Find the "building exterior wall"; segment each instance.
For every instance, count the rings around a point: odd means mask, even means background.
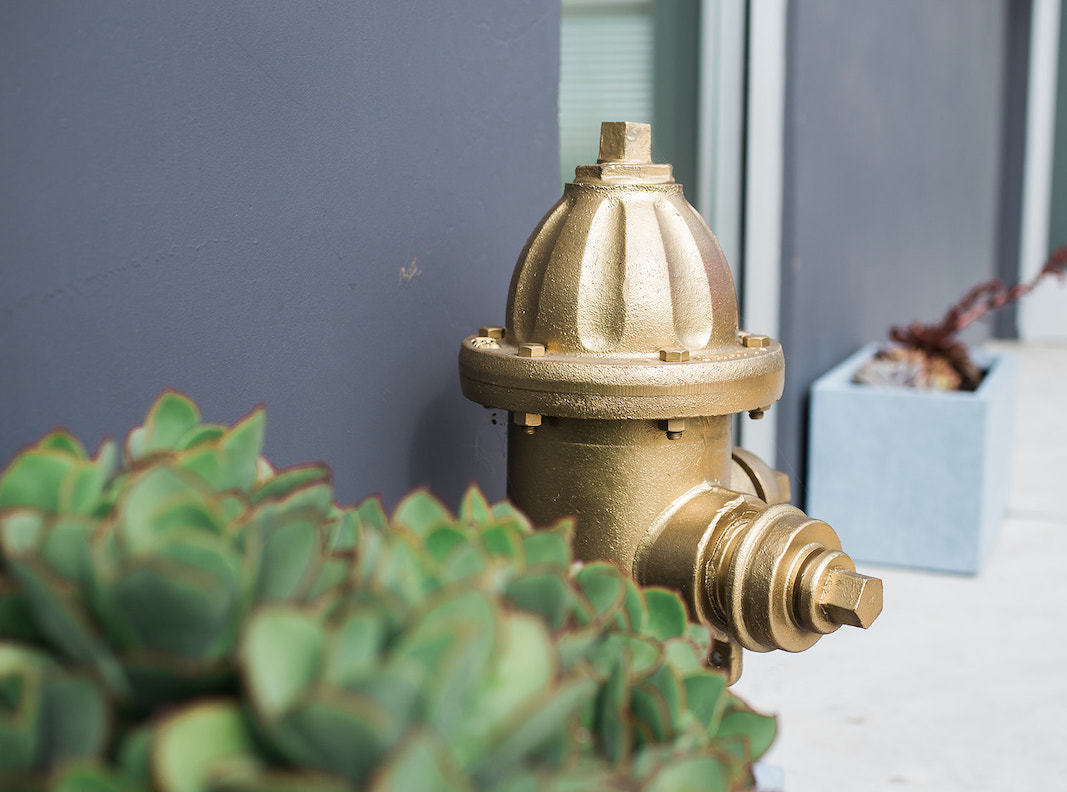
[[[787,359],[786,391],[778,407],[778,465],[803,483],[808,388],[816,378],[868,341],[884,339],[890,325],[938,319],[949,304],[977,281],[999,274],[997,250],[1001,243],[1005,87],[1008,79],[1012,3],[1001,0],[793,0],[789,8],[780,333]],[[980,326],[970,338],[981,338],[989,330]]]
[[[503,495],[503,440],[487,412],[461,397],[455,361],[461,337],[502,318],[510,272],[527,235],[557,196],[558,3],[551,0],[466,0],[460,3],[313,2],[133,4],[113,0],[85,5],[41,0],[15,0],[0,9],[0,460],[61,421],[88,443],[137,423],[155,395],[168,386],[193,395],[209,420],[232,422],[259,401],[268,405],[267,454],[281,466],[319,458],[333,465],[338,496],[349,501],[378,490],[390,502],[411,486],[425,482],[452,502],[476,478],[495,496]]]

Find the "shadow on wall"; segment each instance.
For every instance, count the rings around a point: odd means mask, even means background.
[[[462,396],[457,377],[450,377],[438,394],[428,403],[418,418],[409,455],[409,480],[423,486],[432,481],[432,491],[451,509],[457,509],[463,492],[475,482],[492,502],[503,499],[505,491],[507,431],[507,411],[485,408],[467,402]],[[457,457],[474,457],[473,480],[465,477],[470,469],[457,463]]]

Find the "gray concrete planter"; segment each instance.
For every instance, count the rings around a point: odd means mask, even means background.
[[[962,573],[977,573],[1008,505],[1016,362],[1010,352],[976,358],[989,371],[975,392],[939,392],[908,389],[882,389],[851,382],[853,374],[874,351],[874,343],[856,353],[813,383],[811,395],[807,512],[833,526],[853,559],[863,561]]]

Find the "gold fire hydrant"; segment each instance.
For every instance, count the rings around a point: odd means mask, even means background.
[[[842,624],[867,627],[882,610],[882,581],[856,573],[832,528],[786,503],[790,499],[788,477],[732,443],[732,415],[743,411],[756,419],[782,395],[785,360],[779,343],[768,337],[739,331],[736,296],[729,267],[714,235],[674,182],[671,165],[651,162],[651,128],[644,123],[603,123],[598,163],[577,167],[573,182],[531,235],[515,266],[507,302],[505,327],[485,326],[462,343],[459,361],[463,394],[485,406],[508,410],[508,496],[539,525],[576,515],[575,553],[581,560],[611,560],[644,584],[666,586],[682,593],[694,617],[710,625],[717,642],[711,658],[734,682],[741,673],[741,647],[757,651],[805,649]]]

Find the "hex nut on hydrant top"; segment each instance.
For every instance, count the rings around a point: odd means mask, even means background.
[[[741,673],[741,649],[802,651],[843,624],[867,628],[882,610],[881,580],[858,574],[831,527],[790,505],[789,477],[732,443],[734,413],[759,417],[783,394],[784,358],[780,344],[767,336],[739,331],[736,295],[729,267],[713,233],[683,195],[669,165],[652,163],[649,124],[604,122],[597,164],[579,166],[561,198],[532,233],[515,266],[507,301],[504,327],[487,325],[463,341],[458,362],[464,395],[488,407],[508,410],[508,497],[539,525],[576,515],[575,552],[580,560],[611,560],[646,585],[662,585],[681,592],[693,616],[710,625],[717,642],[711,658],[734,682]]]

